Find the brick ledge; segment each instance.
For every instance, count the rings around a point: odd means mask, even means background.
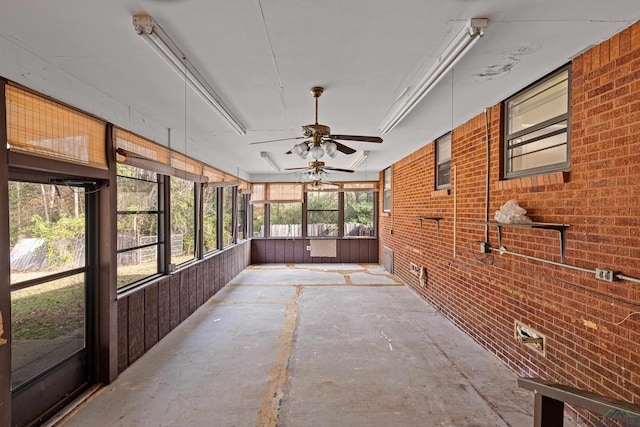
[[[440,197],[449,196],[450,194],[450,190],[448,189],[443,189],[439,190],[435,190],[430,193],[430,196],[433,197]]]
[[[526,188],[545,185],[562,184],[569,181],[569,172],[556,172],[550,174],[540,175],[516,179],[506,180],[499,181],[497,187],[500,190],[520,188]]]

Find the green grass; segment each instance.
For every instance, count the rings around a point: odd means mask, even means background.
[[[85,304],[84,281],[82,275],[78,275],[17,291],[13,291],[11,296],[12,340],[40,339],[52,339],[69,333],[84,326],[84,308]]]
[[[85,301],[84,274],[80,274],[20,290],[11,291],[11,311],[12,339],[17,340],[40,339],[51,339],[65,335],[84,326],[85,318]],[[156,260],[148,263],[118,267],[117,280],[118,289],[125,286],[150,276],[157,272]],[[31,272],[21,273],[11,272],[11,280],[14,284],[52,273],[50,272]],[[179,263],[192,258],[192,256],[186,256],[172,260]]]

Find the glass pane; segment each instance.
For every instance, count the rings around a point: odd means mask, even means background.
[[[217,187],[209,186],[211,187],[205,187],[203,193],[203,245],[204,253],[208,253],[217,249]]]
[[[10,248],[11,284],[85,266],[85,193],[82,187],[19,182],[11,181],[9,184]]]
[[[311,211],[307,213],[307,235],[311,237],[329,237],[338,236],[338,211]]]
[[[245,239],[245,217],[244,198],[242,194],[238,191],[237,198],[237,224],[236,228],[237,232],[237,240],[241,240]]]
[[[85,347],[85,288],[84,273],[83,273],[28,288],[11,292],[12,364],[12,389],[31,379]]]
[[[307,192],[307,210],[338,210],[338,192]]]
[[[385,212],[390,211],[390,205],[391,205],[390,201],[391,191],[389,190],[384,190],[383,193],[383,209]]]
[[[253,237],[264,237],[264,204],[254,204],[252,206],[253,216],[253,220],[252,227]]]
[[[338,236],[338,207],[339,193],[335,192],[307,192],[307,235],[316,237],[329,236]]]
[[[121,250],[157,242],[157,238],[158,214],[137,214],[117,214],[117,220],[118,232],[117,249]]]
[[[548,134],[557,132],[561,130],[564,139],[566,140],[567,121],[563,121],[546,127],[526,134],[518,138],[514,138],[509,141],[509,147],[512,147],[516,145],[520,145],[529,141],[539,138]]]
[[[270,237],[298,237],[302,236],[302,203],[273,203],[269,205],[270,209]]]
[[[171,230],[171,263],[176,264],[181,264],[194,258],[195,250],[195,214],[194,210],[195,186],[193,182],[174,177],[170,177],[170,184],[171,189],[170,200],[171,216],[170,214]]]
[[[127,167],[129,169],[120,169],[122,165],[118,165],[118,174],[122,172],[132,174],[129,176],[117,176],[117,211],[158,211],[158,185],[155,177],[155,173],[145,171],[139,168]],[[147,177],[152,178],[152,180],[146,180]]]
[[[144,248],[135,249],[117,254],[118,263],[117,274],[117,285],[118,289],[125,286],[141,280],[159,273],[158,258],[159,245],[155,245]],[[140,237],[140,244],[157,242],[157,236]]]
[[[233,196],[236,190],[236,187],[224,187],[223,191],[223,245],[226,246],[233,244],[233,229],[234,225],[233,212],[233,206],[234,200]]]
[[[447,188],[451,187],[450,186],[450,175],[451,163],[450,161],[443,164],[437,165],[437,189]]]
[[[540,140],[535,142],[512,150],[511,171],[516,172],[529,169],[567,162],[567,157],[566,134],[561,134],[546,139]]]
[[[374,192],[344,192],[344,235],[349,237],[362,236],[371,237],[375,235],[374,224]]]
[[[448,161],[450,161],[451,157],[451,134],[448,134],[443,137],[437,140],[437,164],[439,165]]]
[[[568,71],[565,71],[514,98],[508,102],[507,108],[508,114],[508,133],[510,134],[522,130],[563,114],[567,114],[568,110]]]

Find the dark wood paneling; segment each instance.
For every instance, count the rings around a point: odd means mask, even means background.
[[[267,263],[274,263],[275,261],[275,240],[267,240],[265,241],[265,245],[264,262]]]
[[[220,259],[222,259],[218,256],[215,256],[215,258],[213,258],[213,274],[212,279],[214,288],[213,289],[213,294],[217,293],[218,289],[219,289],[220,273]]]
[[[343,259],[347,261],[345,262],[352,262],[350,256],[350,252],[351,240],[347,239],[342,239],[337,242],[337,255],[338,253],[340,259]]]
[[[201,270],[200,268],[201,276],[201,282],[203,290],[203,302],[208,300],[211,294],[210,289],[209,273],[211,260],[207,258],[201,265]]]
[[[286,241],[284,240],[277,240],[275,241],[274,242],[274,257],[272,262],[277,263],[283,263],[286,258],[285,251],[285,247]]]
[[[266,239],[256,239],[251,241],[251,259],[254,264],[260,264],[265,262],[263,257],[265,252]]]
[[[144,323],[145,317],[144,292],[138,292],[128,296],[128,336],[129,358],[128,363],[131,364],[141,356],[145,351],[145,330]]]
[[[170,318],[171,330],[181,323],[180,307],[181,309],[180,294],[180,274],[173,274],[170,279]]]
[[[336,258],[324,257],[311,257],[310,252],[305,248],[311,244],[308,239],[256,239],[251,241],[251,261],[256,264],[267,263],[378,263],[378,239],[337,239],[336,244]]]
[[[305,241],[303,240],[293,240],[293,255],[292,259],[294,263],[303,263],[304,261],[304,255],[306,251]],[[284,261],[287,262],[287,260]]]
[[[187,271],[185,270],[178,273],[180,280],[180,291],[179,289],[180,297],[180,322],[184,321],[189,315],[189,283]]]
[[[147,351],[158,342],[158,284],[153,284],[145,288],[145,305],[144,309],[145,327],[145,351]]]
[[[366,262],[368,263],[379,264],[379,249],[378,240],[367,240],[369,248],[369,254],[368,258]]]
[[[129,366],[128,325],[128,298],[122,298],[117,301],[118,319],[118,371],[119,373],[125,370]]]
[[[171,283],[170,278],[167,277],[160,281],[158,285],[158,339],[161,339],[169,333],[172,328],[171,325],[171,291],[170,293]]]
[[[303,263],[310,263],[312,262],[312,258],[310,255],[310,250],[305,249],[309,246],[310,246],[310,241],[306,239],[304,241],[304,248],[303,259]]]
[[[188,312],[190,316],[198,307],[197,288],[197,267],[193,267],[188,269],[185,273],[188,279],[189,297],[189,310]]]

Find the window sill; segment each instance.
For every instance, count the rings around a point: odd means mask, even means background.
[[[503,190],[534,187],[539,186],[558,184],[563,184],[569,181],[569,172],[556,172],[548,174],[499,181],[497,187],[499,190]]]
[[[450,189],[441,189],[439,190],[435,190],[431,192],[430,196],[433,197],[442,197],[449,196],[450,194]]]

